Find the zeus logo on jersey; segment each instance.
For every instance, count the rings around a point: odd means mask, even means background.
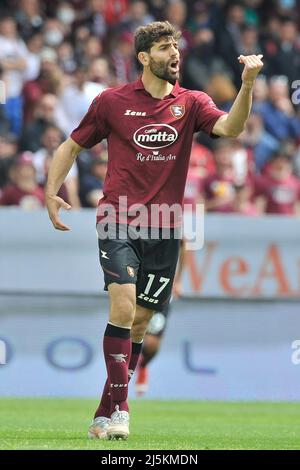
[[[127,109],[124,114],[126,116],[146,116],[146,112],[140,111],[135,111],[128,109]]]
[[[134,133],[133,138],[134,142],[140,147],[153,150],[161,148],[166,147],[172,144],[177,140],[178,136],[177,130],[173,127],[167,124],[150,124],[140,128]]]

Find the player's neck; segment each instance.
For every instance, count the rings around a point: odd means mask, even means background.
[[[170,94],[173,88],[173,85],[165,80],[160,79],[155,76],[150,72],[148,72],[144,70],[142,77],[142,81],[145,89],[148,93],[150,93],[153,98],[162,99],[166,96]]]

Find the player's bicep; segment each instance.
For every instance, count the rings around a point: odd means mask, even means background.
[[[226,125],[227,117],[228,115],[226,114],[221,116],[217,119],[217,120],[212,129],[212,134],[218,136],[223,137],[227,136]]]

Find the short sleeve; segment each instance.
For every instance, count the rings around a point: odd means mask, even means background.
[[[103,101],[103,94],[101,93],[94,99],[89,108],[89,109],[81,121],[78,127],[72,131],[71,138],[79,145],[84,148],[90,148],[94,146],[100,142],[108,136],[109,130],[105,118],[106,112]]]
[[[195,92],[194,96],[195,100],[194,106],[196,107],[196,111],[195,132],[202,131],[210,135],[214,126],[217,120],[222,116],[227,114],[227,113],[217,108],[216,104],[213,101],[206,93],[202,92]]]

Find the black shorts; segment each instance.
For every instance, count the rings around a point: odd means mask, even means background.
[[[171,307],[171,303],[169,303],[161,312],[157,311],[155,311],[149,323],[146,333],[149,334],[156,336],[161,337],[165,331],[167,324],[167,322]]]
[[[131,229],[126,225],[119,224],[115,233],[108,233],[107,239],[98,238],[100,263],[104,273],[105,285],[104,289],[107,290],[109,284],[114,283],[122,284],[131,283],[136,284],[136,301],[138,305],[157,311],[162,311],[169,302],[171,295],[180,246],[180,241],[175,234],[175,230],[170,228],[168,240],[163,238],[162,229],[157,229],[158,240],[149,238],[144,239],[140,238],[135,239],[135,235]],[[98,223],[97,229],[99,235],[102,229]],[[151,229],[146,229],[149,233]]]

